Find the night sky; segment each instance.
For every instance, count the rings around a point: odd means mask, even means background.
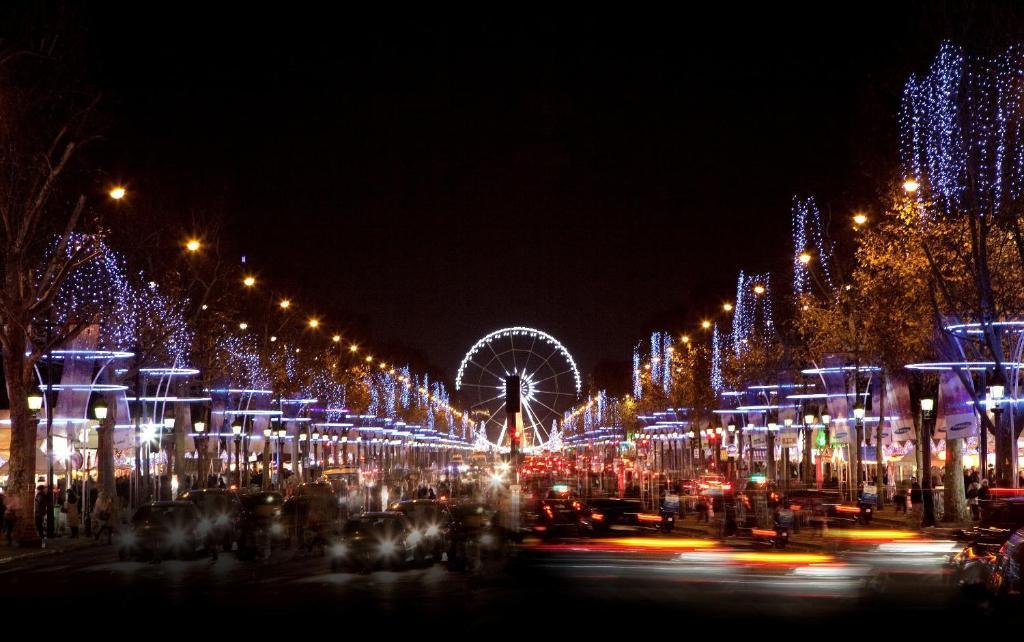
[[[717,13],[558,16],[516,10],[500,16],[423,16],[325,14],[300,5],[279,5],[271,12],[251,4],[213,15],[205,4],[162,3],[165,16],[137,6],[86,9],[81,13],[91,75],[103,90],[113,174],[150,193],[133,193],[136,208],[153,198],[182,211],[223,208],[230,225],[228,234],[267,280],[325,316],[361,320],[377,341],[403,344],[452,377],[462,354],[479,336],[504,325],[533,325],[561,338],[586,371],[614,372],[626,386],[631,346],[653,328],[685,330],[732,298],[737,272],[782,268],[788,259],[789,204],[793,194],[815,194],[837,219],[873,204],[877,181],[894,171],[899,91],[907,73],[924,68],[957,16],[926,9],[928,5],[883,3],[840,11],[819,5],[786,9],[779,2],[755,11],[729,3]]]

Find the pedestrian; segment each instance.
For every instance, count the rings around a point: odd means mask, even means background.
[[[104,490],[100,490],[93,508],[93,513],[98,524],[98,528],[95,530],[94,539],[98,541],[101,535],[105,532],[107,536],[107,543],[110,544],[112,539],[112,517],[113,501]]]
[[[41,484],[37,486],[33,504],[35,526],[37,534],[40,539],[45,539],[44,519],[46,511],[46,486]]]
[[[977,497],[979,501],[985,501],[991,499],[990,485],[990,481],[986,478],[981,480],[980,487],[978,491],[978,497]]]
[[[66,515],[67,523],[70,533],[70,537],[73,539],[77,538],[81,520],[81,513],[77,495],[73,490],[69,490],[66,501],[64,505],[64,511]]]
[[[916,477],[913,477],[912,480],[910,494],[910,499],[912,511],[912,520],[915,527],[921,527],[923,520],[923,491]]]
[[[5,495],[6,499],[5,504],[6,509],[4,514],[3,529],[8,545],[13,545],[12,538],[19,516],[21,505],[21,500],[19,494],[15,493],[10,495]]]
[[[973,520],[980,520],[980,511],[978,495],[979,495],[980,484],[972,482],[966,492],[967,502],[970,508]]]

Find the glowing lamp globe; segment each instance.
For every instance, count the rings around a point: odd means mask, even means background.
[[[43,404],[43,396],[37,393],[34,393],[28,396],[27,401],[29,409],[33,411],[37,411],[41,409]]]

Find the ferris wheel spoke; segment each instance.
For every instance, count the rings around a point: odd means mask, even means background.
[[[509,341],[511,356],[513,363],[513,374],[519,374],[516,358],[516,348],[514,342],[514,335],[509,335]]]
[[[539,445],[545,441],[538,431],[538,424],[543,429],[543,424],[531,408],[529,402],[523,406],[526,413],[531,416],[531,425],[534,434],[537,440],[537,444]]]
[[[534,398],[532,401],[537,403],[541,405],[545,408],[550,411],[556,416],[560,416],[562,414],[550,406],[544,403],[538,399]]]
[[[572,369],[568,369],[554,374],[543,379],[538,380],[533,382],[534,386],[538,385],[545,382],[562,376],[567,374],[571,374],[573,371]]]
[[[548,364],[551,359],[555,354],[559,354],[559,352],[556,348],[552,348],[552,351],[548,355],[542,362],[529,376],[531,378],[537,374],[544,366]]]
[[[487,404],[503,397],[504,393],[502,393],[493,397],[483,400],[479,401],[473,405],[474,408],[478,406]]]
[[[468,362],[479,368],[483,371],[488,373],[500,382],[504,382],[504,377],[500,376],[492,371],[488,368],[472,360]],[[499,358],[498,362],[502,365],[502,369],[504,367]],[[463,385],[473,385],[471,384],[463,383]]]
[[[492,343],[488,342],[487,345],[491,351],[495,358],[501,366],[503,370],[507,371],[508,370],[504,363],[493,346]]]
[[[524,362],[523,369],[523,374],[525,375],[529,368],[529,363],[532,356],[534,357],[537,338],[537,335],[533,335],[530,347],[526,353],[526,358]]]

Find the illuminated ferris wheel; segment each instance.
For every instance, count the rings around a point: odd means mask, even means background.
[[[467,352],[458,369],[455,386],[470,409],[472,419],[483,424],[483,433],[491,444],[500,448],[508,447],[505,401],[506,381],[512,375],[520,376],[524,450],[542,448],[548,443],[557,422],[561,421],[564,412],[574,406],[581,393],[581,377],[572,355],[557,339],[540,330],[517,326],[494,331],[482,338]]]

